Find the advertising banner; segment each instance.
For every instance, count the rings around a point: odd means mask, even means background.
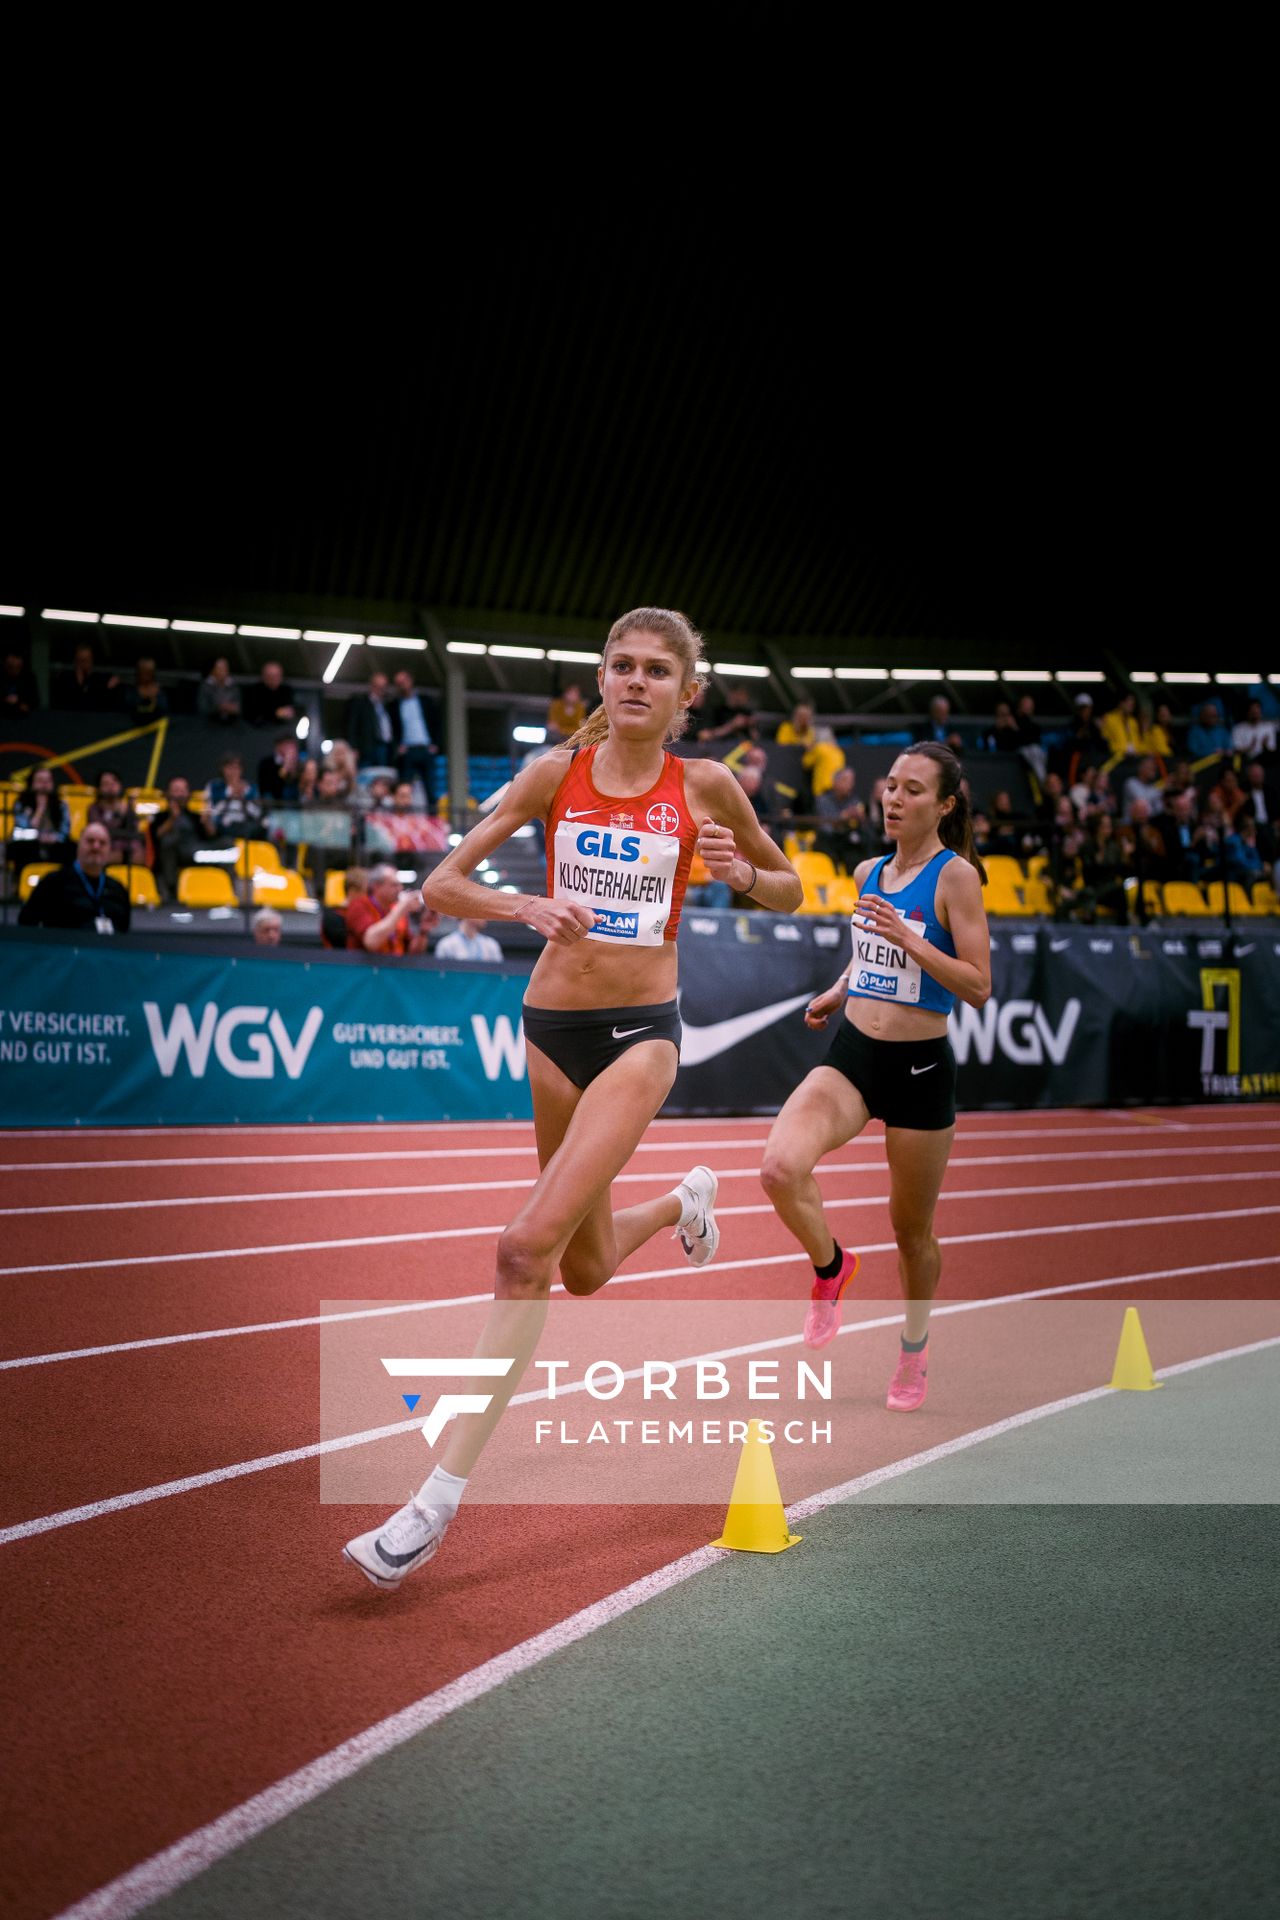
[[[8,1125],[268,1121],[426,1121],[525,1118],[531,1114],[520,1013],[527,975],[519,972],[306,962],[9,937],[0,952],[0,1121]],[[1267,924],[1227,934],[1043,926],[1012,932],[1006,923],[993,933],[993,994],[981,1009],[959,1004],[950,1020],[961,1108],[1020,1108],[1280,1098],[1280,929]],[[802,1021],[806,1001],[833,983],[847,961],[849,934],[845,924],[820,919],[692,911],[680,931],[681,1064],[666,1114],[773,1113],[828,1049],[832,1030],[811,1033]]]

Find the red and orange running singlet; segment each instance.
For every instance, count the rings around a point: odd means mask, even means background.
[[[675,939],[697,832],[686,799],[682,760],[666,751],[660,780],[642,796],[613,797],[601,795],[591,782],[596,744],[577,752],[553,799],[547,818],[547,896],[587,907],[597,916],[588,939],[653,947]]]

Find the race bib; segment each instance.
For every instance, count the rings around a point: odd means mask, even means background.
[[[883,938],[862,921],[856,909],[850,921],[853,945],[853,964],[849,979],[849,992],[904,1004],[919,1004],[921,990],[921,966],[910,958],[904,948]],[[927,938],[927,930],[922,922],[916,921],[912,925],[921,936]],[[894,907],[896,918],[905,923],[906,916]]]
[[[650,832],[584,826],[563,818],[556,828],[553,865],[553,898],[589,908],[597,917],[588,939],[645,946],[660,946],[672,910],[673,890],[680,849],[679,838]]]

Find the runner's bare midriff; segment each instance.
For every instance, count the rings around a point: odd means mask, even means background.
[[[552,1009],[566,1009],[656,1005],[675,998],[677,979],[676,944],[669,941],[659,948],[629,948],[613,950],[596,943],[583,942],[570,948],[547,944],[533,969],[526,996],[531,1005]]]
[[[885,1004],[857,996],[851,996],[846,1000],[845,1015],[859,1031],[875,1039],[889,1041],[920,1041],[947,1035],[949,1017],[944,1013],[926,1009]]]

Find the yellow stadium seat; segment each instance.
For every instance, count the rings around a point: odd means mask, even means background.
[[[1052,903],[1046,883],[1038,877],[1029,879],[1024,883],[1021,890],[1027,911],[1031,914],[1049,916],[1052,912]]]
[[[1264,914],[1280,914],[1280,898],[1271,884],[1264,881],[1254,882],[1252,896],[1255,913]]]
[[[19,899],[25,902],[41,879],[50,872],[56,871],[59,863],[38,862],[29,864],[23,867],[19,882]]]
[[[229,875],[221,868],[213,866],[183,868],[178,877],[178,900],[181,905],[193,908],[234,907],[238,903]]]
[[[334,908],[343,908],[347,903],[347,876],[345,870],[331,870],[326,874],[324,892],[324,906]]]
[[[828,911],[847,915],[852,913],[858,902],[858,889],[852,878],[840,875],[825,888],[825,895]]]
[[[64,787],[61,791],[68,810],[70,836],[77,842],[84,831],[89,807],[92,803],[92,798],[69,794]]]
[[[1170,881],[1164,887],[1164,911],[1170,915],[1207,916],[1210,910],[1198,888],[1186,882]]]
[[[833,861],[824,853],[798,851],[792,858],[792,863],[807,891],[825,887],[837,877]]]
[[[263,870],[276,875],[283,871],[278,851],[273,842],[256,839],[236,839],[235,844],[237,850],[236,871],[242,875],[245,869],[246,853],[250,872]]]
[[[1049,855],[1043,852],[1033,856],[1027,861],[1026,870],[1028,878],[1032,880],[1040,879],[1049,864]]]
[[[1229,882],[1229,893],[1230,911],[1233,916],[1251,917],[1258,911],[1243,887],[1237,882]],[[1206,889],[1209,912],[1220,917],[1225,913],[1223,882],[1210,882]]]
[[[282,912],[295,909],[300,901],[309,901],[310,896],[300,875],[293,871],[272,873],[260,870],[254,873],[252,896],[254,906],[271,906]]]
[[[119,882],[128,892],[132,905],[159,908],[161,904],[159,893],[151,870],[144,866],[136,865],[113,864],[107,867],[108,875]]]
[[[1032,911],[1024,902],[1020,892],[1011,885],[999,879],[989,879],[988,885],[983,890],[983,902],[985,911],[989,914],[1012,916],[1023,916]]]
[[[983,862],[990,881],[1000,880],[1010,887],[1022,887],[1024,876],[1020,862],[1012,856],[1004,855],[988,855],[983,857]]]
[[[803,899],[797,913],[804,915],[824,914],[832,910],[827,904],[826,895],[827,888],[806,883]]]

